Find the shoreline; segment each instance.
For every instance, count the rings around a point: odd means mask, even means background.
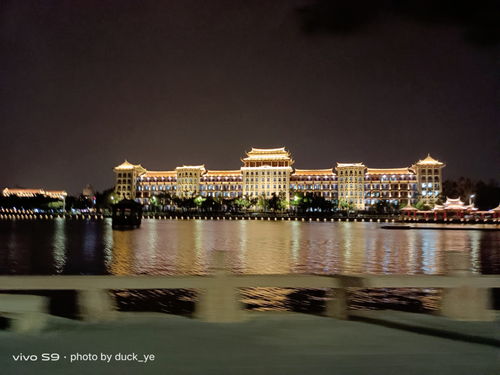
[[[145,212],[141,218],[145,219],[168,220],[217,220],[240,221],[244,220],[251,221],[290,221],[313,222],[359,222],[392,223],[405,224],[408,226],[416,224],[432,224],[469,226],[472,225],[484,225],[500,227],[500,218],[472,219],[455,218],[434,220],[435,219],[419,219],[397,216],[357,214],[359,215],[325,215],[317,214],[313,215],[301,214],[296,215],[276,213],[223,213],[217,212],[197,213],[185,212],[151,213]],[[0,221],[7,220],[52,220],[56,219],[79,220],[89,220],[96,221],[111,218],[111,215],[98,214],[94,213],[75,214],[49,213],[21,213],[6,213],[0,214]],[[422,227],[418,227],[413,229],[423,229]],[[434,230],[439,228],[431,227]]]

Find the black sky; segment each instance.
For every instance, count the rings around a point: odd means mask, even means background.
[[[240,168],[240,156],[251,147],[285,146],[294,154],[297,168],[328,168],[338,162],[362,162],[371,167],[404,167],[430,154],[447,163],[444,177],[500,178],[499,44],[481,44],[464,37],[464,30],[452,22],[425,22],[393,12],[378,12],[376,18],[354,30],[305,30],[299,9],[305,1],[82,1],[4,1],[0,2],[0,155],[5,166],[0,171],[0,185],[66,189],[77,194],[89,182],[100,190],[113,185],[112,168],[126,158],[149,169],[172,169],[179,165],[204,163],[208,169]]]

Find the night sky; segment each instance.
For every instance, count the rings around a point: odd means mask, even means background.
[[[337,162],[363,162],[370,167],[405,167],[429,154],[446,163],[445,178],[469,177],[487,179],[500,177],[499,44],[489,30],[475,30],[469,19],[446,17],[434,9],[396,10],[389,8],[366,8],[366,2],[357,1],[360,12],[334,6],[345,2],[267,1],[137,1],[34,1],[0,1],[0,154],[4,166],[0,171],[0,186],[44,187],[78,193],[89,182],[98,190],[113,186],[112,168],[126,159],[152,170],[171,169],[183,164],[204,164],[209,169],[239,169],[244,151],[254,147],[286,147],[294,154],[296,168],[330,168]],[[334,7],[321,8],[326,2]]]

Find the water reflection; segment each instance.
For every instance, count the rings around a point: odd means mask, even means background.
[[[56,273],[62,273],[66,262],[66,241],[67,237],[65,231],[66,224],[66,220],[62,219],[56,219],[54,223],[55,225],[53,239],[52,243],[54,258],[54,265]]]
[[[499,232],[421,230],[417,231],[382,231],[376,223],[304,223],[293,221],[217,221],[145,220],[141,228],[133,231],[112,231],[109,220],[94,222],[67,221],[59,219],[51,221],[5,221],[0,223],[0,272],[4,274],[12,273],[31,274],[203,274],[208,271],[214,250],[226,251],[233,272],[269,274],[274,273],[309,273],[330,274],[334,273],[411,274],[441,274],[446,272],[445,251],[463,251],[470,254],[470,269],[474,272],[499,272],[500,236]]]
[[[342,273],[403,274],[441,274],[446,272],[445,252],[453,249],[470,253],[470,268],[472,272],[500,273],[500,232],[418,230],[420,231],[389,231],[380,229],[377,223],[305,223],[294,221],[258,221],[144,220],[140,229],[131,231],[117,231],[111,229],[110,221],[67,221],[60,219],[51,221],[0,221],[0,274],[109,274],[121,275],[138,274],[204,274],[208,272],[214,250],[226,251],[232,272],[268,274],[285,273],[305,273],[328,274]],[[285,308],[301,294],[287,289],[267,288],[245,291],[245,303],[260,308]],[[436,294],[432,291],[406,291],[398,296],[390,296],[400,300],[413,293],[422,305],[432,305]],[[355,298],[366,298],[360,294]]]

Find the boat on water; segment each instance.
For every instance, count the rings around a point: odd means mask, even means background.
[[[141,224],[142,216],[142,204],[129,199],[124,199],[117,203],[112,206],[112,229],[130,229],[139,228]]]

